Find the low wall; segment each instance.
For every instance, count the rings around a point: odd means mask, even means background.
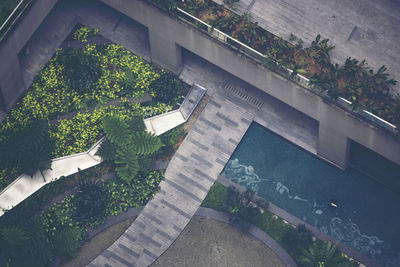
[[[32,2],[31,6],[29,8],[6,37],[0,44],[0,85],[5,101],[6,109],[9,109],[16,101],[21,94],[27,89],[23,81],[22,72],[18,56],[22,49],[50,12],[57,2],[56,0],[37,0]]]

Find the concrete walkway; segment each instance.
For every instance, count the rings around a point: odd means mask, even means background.
[[[135,221],[119,239],[92,262],[89,266],[148,266],[166,250],[179,235],[196,211],[207,194],[209,189],[220,173],[252,121],[253,116],[244,109],[217,93],[208,104],[169,164],[165,174],[165,180],[160,183],[161,191],[144,208]]]
[[[307,47],[319,33],[324,38],[328,38],[336,47],[331,53],[332,62],[343,64],[347,57],[357,58],[360,62],[365,59],[376,72],[381,65],[386,65],[391,76],[399,82],[396,88],[400,93],[400,47],[396,44],[400,43],[400,2],[392,0],[284,0],[241,0],[235,5],[238,13],[248,12],[259,25],[274,34],[288,40],[291,33],[304,40]]]

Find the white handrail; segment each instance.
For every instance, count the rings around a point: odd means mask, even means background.
[[[7,18],[3,24],[2,24],[0,28],[0,32],[2,31],[5,26],[14,14],[16,11],[21,5],[24,1],[25,0],[21,0],[19,3],[12,12]]]
[[[394,125],[381,118],[370,112],[366,110],[363,110],[363,112],[364,112],[378,120],[390,126],[395,129],[397,129],[397,126]]]

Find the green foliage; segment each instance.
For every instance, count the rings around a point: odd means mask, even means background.
[[[43,120],[34,120],[20,131],[8,131],[0,142],[0,168],[9,170],[15,168],[18,173],[25,173],[31,176],[38,170],[45,170],[51,168],[51,155],[54,145],[49,136],[47,123]]]
[[[224,211],[223,204],[224,203],[228,193],[227,194],[227,189],[222,185],[218,183],[214,183],[203,202],[202,202],[201,206],[211,208],[220,211]]]
[[[72,216],[73,220],[79,221],[81,226],[85,227],[98,225],[103,222],[104,217],[105,218],[107,206],[110,201],[110,197],[109,193],[105,190],[103,186],[97,183],[92,182],[88,182],[81,184],[78,191],[75,195],[72,205],[77,206]]]
[[[140,167],[139,165],[138,156],[133,146],[129,146],[125,147],[117,148],[117,156],[115,162],[117,164],[116,171],[118,177],[128,183],[133,180],[139,171]]]
[[[51,243],[54,251],[56,255],[60,256],[65,259],[71,259],[77,256],[80,246],[80,241],[83,240],[83,230],[79,227],[68,227],[63,229],[51,238]]]
[[[12,128],[20,128],[34,118],[41,118],[47,120],[52,120],[71,111],[83,109],[90,105],[107,103],[122,96],[138,97],[148,90],[150,83],[159,76],[152,66],[139,57],[134,55],[119,45],[109,44],[111,45],[88,45],[83,48],[75,48],[59,49],[40,72],[23,98],[20,99],[0,126],[0,133]],[[125,81],[128,71],[134,76],[136,82],[129,87],[125,87]],[[87,84],[90,80],[94,84]],[[78,71],[81,67],[83,72]]]
[[[231,221],[245,228],[249,227],[250,223],[254,224],[269,235],[284,247],[287,252],[291,255],[298,265],[306,267],[313,266],[321,267],[318,265],[310,265],[308,261],[310,251],[303,248],[312,247],[316,246],[313,250],[312,255],[317,255],[319,260],[323,259],[325,266],[350,266],[357,267],[357,263],[349,259],[344,256],[334,248],[334,255],[327,262],[327,258],[318,257],[324,255],[329,255],[325,252],[333,250],[331,245],[328,250],[327,243],[321,246],[322,242],[318,241],[313,243],[311,233],[304,225],[300,225],[296,228],[284,221],[280,218],[268,211],[268,204],[264,201],[255,201],[253,193],[248,191],[241,194],[233,188],[227,188],[216,182],[211,188],[208,194],[202,204],[203,207],[208,207],[220,211],[226,212],[231,214]],[[333,262],[341,263],[338,265],[325,265]]]
[[[105,139],[102,143],[97,152],[98,156],[99,154],[103,160],[108,161],[113,161],[116,159],[116,155],[117,151],[115,146],[107,139]]]
[[[106,117],[103,121],[103,129],[106,136],[108,140],[109,140],[118,147],[125,147],[129,144],[130,144],[132,140],[131,141],[132,134],[129,128],[129,126],[125,121],[120,118],[116,117]]]
[[[160,149],[163,145],[161,141],[157,136],[152,133],[145,131],[141,131],[143,132],[136,132],[132,134],[132,142],[134,150],[139,155],[143,156],[147,156],[152,155]]]
[[[344,258],[338,250],[337,252],[337,244],[334,245],[330,242],[322,242],[315,242],[307,249],[302,248],[302,254],[300,257],[300,262],[302,266],[317,267],[333,267],[344,266],[345,263],[348,267],[347,260],[345,257]]]
[[[1,228],[0,234],[2,241],[2,249],[11,251],[15,252],[16,249],[20,246],[24,245],[25,243],[28,239],[24,231],[18,227],[14,226],[9,226],[11,227],[5,227]]]
[[[64,49],[62,58],[60,56],[60,63],[64,68],[64,74],[66,81],[71,89],[81,94],[88,93],[92,93],[96,87],[96,83],[100,78],[104,74],[102,73],[101,58],[97,55],[87,50],[83,49],[78,49],[69,47]]]
[[[117,165],[116,170],[118,177],[128,183],[133,180],[141,168],[139,159],[141,159],[143,163],[147,163],[150,156],[160,149],[163,145],[160,139],[153,134],[143,131],[132,131],[135,129],[144,129],[143,123],[138,123],[138,120],[130,120],[130,124],[118,117],[105,117],[103,125],[106,138],[111,142],[102,144],[97,154],[104,158],[102,159],[110,159],[110,154],[104,152],[115,150],[116,152],[114,161]],[[145,164],[146,167],[141,170],[146,170],[149,164]],[[131,124],[134,128],[134,129],[130,128]],[[115,148],[110,148],[112,144]]]
[[[156,101],[165,103],[170,104],[176,103],[177,101],[183,93],[183,85],[182,81],[177,78],[176,76],[166,72],[163,72],[159,78],[152,81],[150,85],[151,91],[155,94],[154,99]]]
[[[87,238],[86,232],[89,228],[98,226],[108,215],[116,215],[132,207],[138,208],[147,203],[154,195],[163,176],[161,172],[151,171],[145,175],[141,173],[137,175],[135,180],[128,184],[119,179],[105,181],[99,180],[97,171],[86,170],[70,177],[66,177],[46,186],[10,211],[0,217],[0,256],[11,266],[47,266],[52,260],[56,256],[68,259],[75,256],[83,240]],[[52,205],[39,214],[43,207],[56,196],[68,189],[66,185],[78,181],[83,181],[74,195],[67,196],[61,201]],[[98,183],[89,183],[94,179],[98,179]]]
[[[93,37],[98,36],[99,31],[98,29],[94,29],[87,26],[82,25],[78,23],[74,28],[71,34],[67,39],[68,40],[77,40],[83,43],[85,43],[87,42],[89,38]]]
[[[282,237],[282,243],[286,251],[291,255],[299,255],[301,254],[301,250],[302,248],[306,248],[312,245],[312,235],[310,231],[303,225],[298,225],[296,228],[292,227],[287,229],[284,233]]]

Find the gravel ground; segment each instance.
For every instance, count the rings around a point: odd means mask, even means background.
[[[233,226],[198,216],[194,216],[179,237],[167,251],[152,265],[154,267],[169,266],[230,266],[250,266],[279,267],[284,265],[276,255],[266,246],[255,238]]]
[[[97,257],[101,252],[110,246],[124,233],[127,228],[131,225],[135,218],[129,218],[113,225],[95,236],[90,240],[83,245],[77,257],[62,266],[65,267],[83,267],[90,263],[93,259]]]

